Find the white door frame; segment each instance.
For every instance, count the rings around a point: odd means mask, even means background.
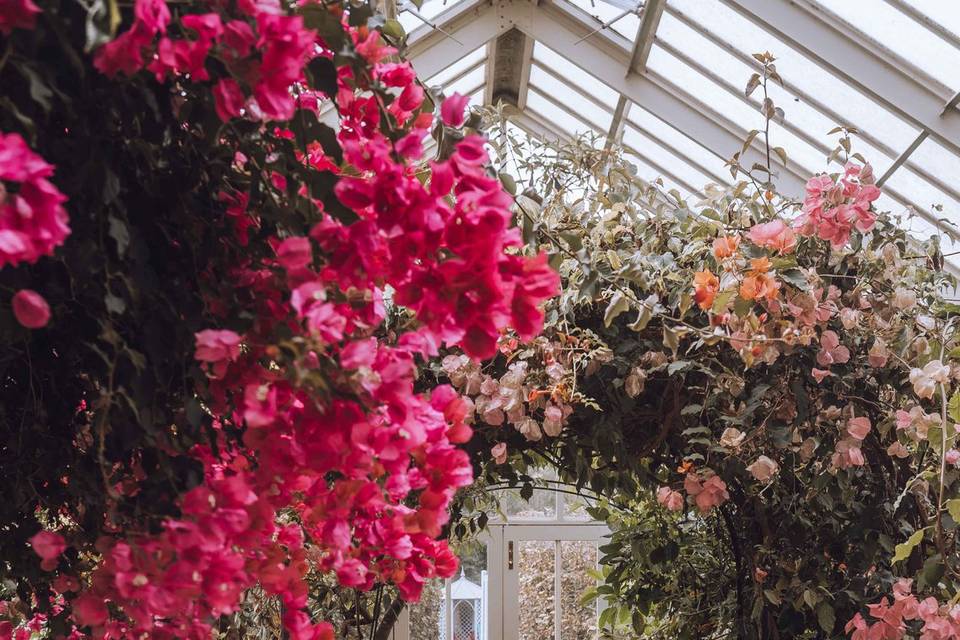
[[[551,522],[534,524],[501,525],[502,561],[500,565],[502,591],[500,636],[496,638],[491,636],[487,640],[519,640],[519,612],[521,606],[537,606],[539,603],[520,603],[518,568],[514,559],[519,551],[517,547],[520,541],[599,541],[610,534],[609,528],[602,524],[571,522]],[[561,609],[560,602],[562,566],[554,565],[554,638],[561,627]]]
[[[485,637],[481,640],[518,640],[519,611],[521,606],[536,606],[537,603],[519,603],[518,573],[515,560],[519,541],[600,541],[611,532],[606,525],[587,522],[555,521],[508,523],[489,523],[479,539],[486,544],[487,569],[486,617],[484,621]],[[410,633],[409,607],[404,607],[393,630],[392,640],[409,640]],[[446,640],[452,640],[452,604],[449,598],[450,580],[445,583],[445,604]],[[559,604],[561,567],[555,566],[555,629],[559,629],[560,608]]]

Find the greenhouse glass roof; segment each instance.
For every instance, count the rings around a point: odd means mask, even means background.
[[[390,8],[409,34],[407,56],[429,85],[471,96],[471,104],[507,103],[512,122],[531,135],[558,139],[590,131],[629,150],[643,179],[660,179],[686,196],[696,196],[707,183],[728,184],[733,180],[724,162],[740,149],[749,130],[762,126],[760,91],[745,95],[746,82],[761,66],[752,53],[772,52],[784,86],[771,83],[770,96],[785,115],[771,126],[772,141],[787,152],[787,165],[778,164],[777,183],[786,194],[800,196],[807,177],[824,169],[837,138],[827,133],[839,124],[857,129],[853,147],[871,162],[885,194],[879,205],[896,213],[915,212],[905,222],[919,238],[960,222],[960,4],[950,0],[582,0],[425,0],[420,6],[406,0]],[[762,140],[756,139],[741,162],[747,166],[762,158]],[[944,239],[944,253],[960,252],[960,243]]]

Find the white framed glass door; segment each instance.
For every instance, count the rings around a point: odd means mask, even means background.
[[[598,638],[599,601],[585,606],[580,601],[585,589],[596,584],[595,571],[598,559],[598,547],[609,531],[605,525],[574,523],[567,524],[545,523],[541,524],[508,525],[502,526],[502,640],[594,640]]]

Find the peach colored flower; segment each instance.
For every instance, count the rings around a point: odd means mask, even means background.
[[[781,220],[777,219],[765,223],[761,223],[753,226],[748,234],[748,238],[755,244],[761,247],[773,249],[781,253],[790,253],[796,246],[796,233]]]
[[[889,357],[889,351],[885,342],[882,338],[876,338],[868,353],[868,359],[870,366],[877,368],[885,367]]]
[[[721,259],[729,257],[736,253],[739,245],[740,239],[738,236],[725,236],[716,238],[713,242],[713,254],[717,259]]]
[[[658,488],[657,495],[657,500],[660,505],[671,511],[680,511],[683,507],[684,501],[683,497],[680,493],[665,486]]]
[[[928,399],[933,397],[938,383],[947,383],[950,373],[950,368],[942,363],[939,359],[929,361],[923,368],[913,368],[909,375],[909,379],[918,397]]]
[[[779,466],[774,460],[764,455],[760,455],[756,461],[746,468],[756,480],[766,483],[770,481],[779,471]]]
[[[814,367],[811,371],[811,375],[815,378],[818,383],[822,383],[823,379],[829,376],[835,375],[831,371]]]
[[[720,284],[719,280],[708,268],[707,270],[696,272],[694,279],[694,298],[698,305],[703,310],[708,310],[712,307],[714,299],[719,290]]]
[[[725,429],[720,438],[720,444],[725,447],[733,449],[739,447],[743,442],[747,435],[734,427],[729,427]]]
[[[503,441],[494,445],[491,449],[491,454],[496,464],[501,465],[505,463],[507,458],[507,445]]]
[[[840,343],[839,337],[833,330],[828,330],[823,332],[820,339],[820,350],[817,355],[817,363],[821,366],[828,367],[834,364],[842,364],[848,362],[850,357],[850,353],[848,348]]]
[[[684,488],[687,493],[695,498],[695,502],[701,513],[708,513],[713,507],[718,506],[730,498],[726,484],[719,476],[713,475],[702,481],[698,474],[691,472],[685,477]]]
[[[868,417],[863,416],[851,418],[847,423],[847,433],[853,438],[859,441],[863,440],[869,432],[871,428],[871,423]]]

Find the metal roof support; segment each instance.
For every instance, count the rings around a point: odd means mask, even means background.
[[[895,160],[891,165],[877,181],[877,186],[882,186],[892,175],[895,171],[907,161],[909,157],[929,135],[924,129],[914,140]]]
[[[815,15],[814,11],[799,0],[722,0],[728,5],[772,34],[840,77],[844,81],[861,90],[919,128],[929,131],[931,136],[960,154],[960,112],[952,111],[941,114],[943,97],[904,69],[865,46],[863,36],[856,33],[847,33]],[[829,57],[822,56],[819,52],[829,52]]]
[[[609,149],[615,144],[619,144],[622,138],[625,122],[632,104],[622,93],[618,98],[618,102],[615,109],[605,144],[605,149]]]
[[[647,61],[651,52],[658,26],[666,4],[666,0],[647,0],[642,10],[641,21],[631,54],[631,58],[626,74],[635,73],[641,74],[645,72]]]

